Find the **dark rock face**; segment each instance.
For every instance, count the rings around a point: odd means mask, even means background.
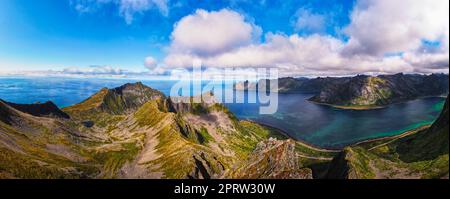
[[[203,94],[199,96],[191,97],[172,97],[172,96],[167,99],[167,102],[168,108],[170,112],[179,113],[184,113],[203,114],[207,114],[209,111],[209,107],[214,105],[219,102],[215,99],[213,93],[208,92]]]
[[[195,153],[192,157],[195,163],[195,166],[190,174],[187,175],[187,178],[192,179],[209,179],[218,177],[215,175],[222,173],[225,169],[221,162],[216,159],[218,158],[214,157],[206,157],[209,156],[202,152]]]
[[[83,121],[80,123],[84,124],[82,125],[88,128],[90,128],[94,126],[96,124],[92,121]]]
[[[350,169],[347,160],[347,156],[351,156],[351,154],[347,151],[343,150],[345,151],[340,152],[337,156],[334,157],[330,165],[331,165],[326,176],[326,178],[331,179],[347,179],[350,177],[349,174]]]
[[[190,103],[185,103],[177,101],[178,99],[172,98],[174,97],[169,97],[168,100],[169,110],[170,112],[179,113],[187,113],[192,112],[192,108],[193,108]]]
[[[5,105],[5,102],[1,100],[0,101],[0,121],[1,121],[7,124],[11,124],[11,114],[10,109],[6,103]]]
[[[41,117],[48,117],[66,119],[70,119],[70,116],[64,112],[59,109],[53,102],[49,101],[48,101],[44,103],[26,104],[18,104],[7,102],[6,103],[10,106],[22,112],[27,113],[34,116]]]

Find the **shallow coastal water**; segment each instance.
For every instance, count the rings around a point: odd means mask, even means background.
[[[327,106],[311,103],[306,101],[312,94],[279,94],[278,112],[271,115],[259,115],[259,104],[249,103],[226,103],[227,107],[241,119],[249,119],[281,129],[293,137],[321,147],[336,148],[367,139],[396,135],[408,130],[427,124],[431,124],[439,114],[444,104],[444,98],[425,98],[392,105],[382,109],[360,111],[339,109]],[[0,77],[0,98],[4,100],[19,103],[28,103],[52,101],[60,107],[65,107],[82,101],[104,87],[113,88],[129,82],[136,82],[136,80],[116,79],[95,79],[24,77]],[[169,95],[171,86],[176,82],[170,81],[143,80],[143,83],[168,95]],[[237,91],[240,96],[245,96],[245,92]]]

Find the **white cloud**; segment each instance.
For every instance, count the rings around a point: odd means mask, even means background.
[[[118,12],[124,19],[127,24],[131,24],[134,20],[137,15],[143,14],[145,12],[155,8],[159,10],[160,13],[164,16],[168,16],[169,12],[168,1],[170,0],[71,0],[71,3],[74,7],[79,13],[88,13],[93,12],[97,10],[103,6],[109,4],[113,4],[118,6]]]
[[[175,24],[174,29],[171,36],[172,42],[170,49],[171,53],[181,53],[197,55],[213,55],[232,50],[236,48],[250,44],[253,40],[254,36],[260,32],[259,28],[245,21],[243,16],[236,12],[225,9],[218,11],[209,12],[201,9],[192,14],[185,17]]]
[[[110,66],[91,66],[86,68],[84,67],[68,67],[62,70],[61,73],[65,74],[80,75],[124,75],[126,72],[127,71],[119,68],[115,68]]]
[[[136,14],[142,14],[143,12],[148,10],[155,6],[158,8],[162,15],[167,16],[169,11],[167,5],[167,0],[120,0],[120,8],[119,6],[120,13],[124,18],[127,24],[131,24],[133,21]]]
[[[0,71],[0,75],[11,76],[28,76],[51,77],[64,77],[87,78],[116,78],[139,79],[149,79],[153,80],[164,79],[170,79],[170,78],[164,68],[158,67],[154,68],[151,70],[133,71],[124,69],[119,67],[105,66],[90,66],[86,67],[73,66],[55,70],[20,70]]]
[[[145,58],[144,62],[144,66],[149,69],[151,70],[153,69],[157,66],[157,62],[156,59],[150,56],[149,56]]]
[[[297,35],[286,36],[286,35],[270,33],[266,35],[266,43],[250,45],[236,49],[232,51],[212,56],[195,56],[183,54],[171,54],[166,58],[172,63],[171,67],[177,67],[190,66],[193,59],[201,59],[204,65],[212,67],[278,67],[281,75],[285,76],[300,75],[310,76],[315,75],[350,75],[356,73],[395,73],[399,71],[406,72],[414,72],[414,69],[406,62],[399,57],[381,58],[348,58],[341,55],[342,50],[346,44],[334,37],[315,35],[304,37]]]
[[[445,41],[448,47],[449,23],[449,0],[434,0],[430,1],[416,0],[401,1],[391,0],[359,0],[351,15],[351,24],[347,27],[345,31],[350,37],[349,42],[344,52],[349,55],[359,55],[380,56],[386,53],[411,51],[419,48],[423,39]]]
[[[301,8],[295,13],[293,24],[295,31],[302,31],[306,32],[319,33],[324,31],[325,29],[325,17],[322,15],[314,13],[312,13],[308,10],[303,8]]]
[[[311,75],[351,75],[357,73],[376,74],[406,72],[413,73],[448,72],[449,62],[449,28],[448,23],[449,13],[447,0],[435,0],[431,2],[419,0],[402,1],[380,0],[360,0],[350,15],[351,21],[345,31],[350,40],[344,41],[335,37],[315,34],[302,36],[296,34],[290,35],[279,33],[267,33],[263,42],[253,42],[259,40],[251,37],[258,30],[257,26],[248,22],[239,14],[230,10],[223,10],[215,12],[209,12],[201,10],[180,20],[176,25],[172,37],[172,43],[164,60],[165,67],[190,67],[194,59],[201,59],[204,66],[219,67],[278,67],[282,76]],[[304,28],[314,28],[315,24],[320,24],[320,17],[305,11],[300,10],[298,14],[299,18],[297,25]],[[423,40],[432,41],[438,41],[439,45],[427,47]],[[314,23],[303,21],[298,22],[303,15],[303,19],[316,18]]]

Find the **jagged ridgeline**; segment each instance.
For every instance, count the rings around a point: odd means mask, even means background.
[[[0,178],[311,178],[318,172],[324,172],[315,166],[330,160],[337,152],[314,148],[287,138],[278,131],[249,121],[240,121],[220,103],[194,103],[193,97],[182,103],[177,103],[160,92],[140,83],[134,83],[111,89],[104,88],[81,103],[60,110],[51,102],[31,104],[14,104],[0,100]],[[207,93],[206,97],[214,97]]]

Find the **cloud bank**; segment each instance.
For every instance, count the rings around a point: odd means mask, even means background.
[[[194,13],[183,18],[174,26],[168,53],[163,62],[166,68],[183,67],[190,67],[194,59],[201,59],[204,65],[211,67],[278,67],[283,76],[332,75],[351,75],[356,73],[375,74],[404,72],[411,73],[448,72],[449,62],[449,2],[445,0],[424,1],[420,0],[397,1],[385,0],[359,0],[350,15],[350,24],[342,30],[349,40],[345,40],[322,34],[311,34],[306,36],[295,34],[290,35],[268,32],[260,38],[262,31],[260,27],[246,20],[244,16],[232,10],[226,9],[215,11],[198,10]],[[300,10],[297,14],[296,28],[318,29],[323,19],[319,15],[315,15],[305,10]]]

